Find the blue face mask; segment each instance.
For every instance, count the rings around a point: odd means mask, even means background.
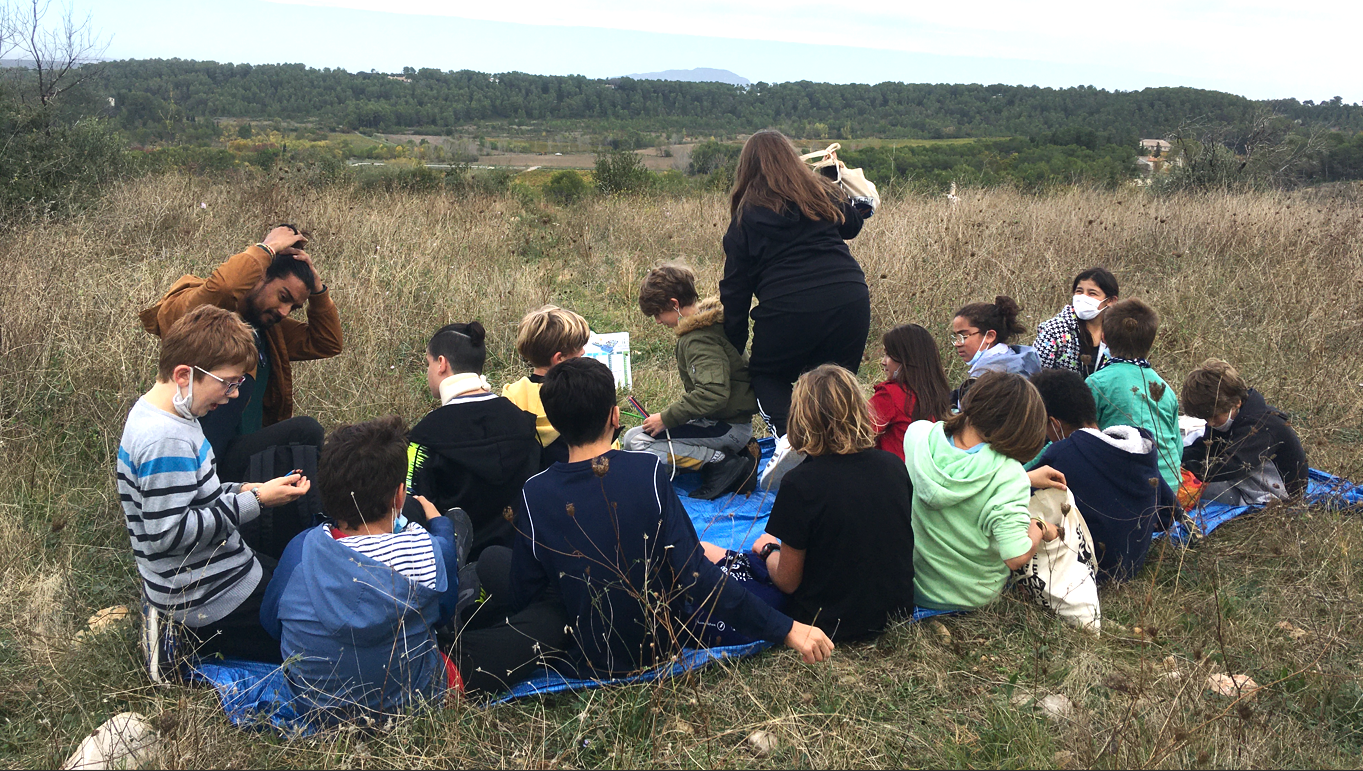
[[[973,367],[986,353],[986,352],[994,347],[994,344],[989,344],[985,342],[982,342],[980,347],[968,363],[968,368]]]

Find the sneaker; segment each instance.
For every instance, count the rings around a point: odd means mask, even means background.
[[[736,489],[736,493],[747,496],[756,490],[758,482],[758,471],[760,467],[762,454],[761,447],[757,440],[751,438],[741,453],[751,457],[754,462],[749,472]]]
[[[770,491],[778,487],[782,478],[793,468],[798,465],[806,458],[804,454],[793,450],[786,435],[782,435],[777,441],[772,457],[758,479],[758,485],[764,490]]]
[[[455,531],[455,541],[457,553],[457,566],[461,574],[471,552],[473,537],[473,527],[470,517],[462,508],[453,507],[444,512],[444,517],[451,522]]]
[[[756,463],[748,453],[740,453],[716,463],[707,464],[702,471],[702,486],[689,494],[691,498],[703,500],[713,500],[728,492],[736,490],[755,469]]]

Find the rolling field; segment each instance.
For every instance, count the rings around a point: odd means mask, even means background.
[[[524,311],[550,301],[576,309],[599,331],[631,331],[636,393],[645,404],[664,404],[679,392],[670,332],[638,314],[636,291],[644,271],[664,261],[683,260],[697,270],[707,293],[716,291],[728,214],[723,196],[595,199],[564,209],[510,196],[366,193],[351,187],[280,186],[257,176],[230,182],[175,175],[120,184],[83,216],[17,229],[0,242],[6,289],[0,296],[0,744],[0,766],[32,768],[59,765],[90,730],[115,713],[135,709],[158,725],[163,767],[826,767],[901,766],[1110,768],[1357,767],[1363,764],[1363,520],[1359,513],[1281,505],[1236,521],[1185,551],[1158,544],[1137,580],[1103,593],[1104,635],[1093,639],[1010,594],[984,611],[921,625],[897,624],[876,643],[840,646],[826,665],[806,666],[782,650],[657,684],[604,689],[487,709],[468,703],[399,719],[383,729],[341,729],[294,741],[233,729],[206,689],[151,686],[140,668],[133,623],[76,639],[95,610],[137,601],[137,579],[113,481],[113,459],[126,411],[154,379],[156,340],[140,330],[134,316],[183,273],[202,275],[280,222],[296,222],[314,235],[311,252],[343,315],[346,351],[335,359],[295,366],[297,409],[332,427],[395,412],[412,423],[430,409],[422,356],[428,335],[445,322],[478,319],[489,329],[489,379],[497,386],[524,374],[514,352],[515,325]],[[1150,301],[1163,320],[1151,361],[1171,385],[1210,355],[1228,359],[1274,404],[1291,413],[1313,465],[1363,482],[1363,210],[1355,201],[1302,194],[1167,196],[1074,190],[1036,198],[1005,191],[969,191],[956,207],[939,198],[889,199],[851,246],[872,286],[873,336],[899,322],[921,322],[940,339],[952,382],[965,374],[945,338],[958,306],[1006,293],[1019,300],[1030,329],[1067,303],[1071,276],[1092,264],[1108,265],[1122,282],[1122,295]],[[1235,700],[1206,691],[1207,676],[1248,673],[1263,689]],[[1073,705],[1064,715],[1047,716],[1035,703],[1058,693]],[[860,377],[870,391],[880,351],[873,338]],[[764,752],[746,742],[759,729],[775,740]]]

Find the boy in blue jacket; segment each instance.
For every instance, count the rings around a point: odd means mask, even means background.
[[[391,417],[339,428],[327,438],[319,458],[319,486],[323,506],[331,520],[301,533],[287,545],[266,592],[261,610],[262,626],[280,641],[285,674],[301,700],[325,721],[387,716],[416,702],[435,700],[462,687],[458,671],[438,648],[434,629],[454,616],[458,597],[458,556],[454,523],[420,497],[427,520],[426,528],[414,523],[394,533],[394,521],[404,502],[408,436],[400,418]]]
[[[755,597],[706,559],[692,523],[669,480],[670,472],[653,454],[609,449],[619,420],[613,376],[604,364],[586,357],[563,362],[548,372],[540,393],[549,420],[568,442],[570,462],[557,464],[526,482],[516,523],[517,537],[511,553],[510,597],[513,613],[555,588],[561,596],[576,647],[566,665],[585,677],[606,677],[633,673],[667,660],[682,646],[698,644],[689,630],[713,614],[749,637],[783,643],[800,652],[807,664],[827,659],[834,645],[821,629],[796,622]]]
[[[1161,474],[1158,447],[1147,429],[1118,424],[1099,430],[1096,405],[1092,390],[1079,373],[1064,369],[1044,369],[1030,379],[1041,395],[1047,411],[1047,437],[1051,442],[1037,463],[1061,472],[1093,536],[1100,581],[1127,581],[1142,568],[1154,531],[1167,529],[1177,498]]]

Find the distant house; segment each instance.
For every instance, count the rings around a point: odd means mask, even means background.
[[[1140,143],[1142,150],[1148,153],[1153,154],[1157,152],[1162,155],[1171,149],[1171,143],[1165,140],[1159,139],[1142,139]]]
[[[409,78],[402,76],[389,75],[387,79],[395,80],[407,83],[411,82]]]

